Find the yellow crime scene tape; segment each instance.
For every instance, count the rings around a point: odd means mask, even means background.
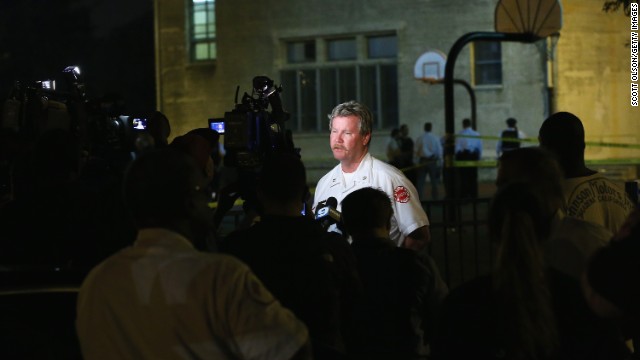
[[[605,159],[585,160],[586,165],[640,165],[640,158],[619,158],[615,159]],[[481,160],[453,161],[451,167],[462,168],[468,167],[489,168],[493,168],[497,167],[497,159],[491,160]],[[468,138],[474,138],[484,140],[491,140],[507,142],[532,143],[538,144],[538,138],[525,138],[521,139],[513,138],[503,138],[499,136],[485,136],[463,135],[452,135],[455,140],[455,137]],[[591,141],[585,141],[586,146],[636,149],[640,149],[640,144],[618,143]],[[418,169],[427,165],[427,162],[409,167],[398,169],[404,172]],[[233,206],[241,206],[245,201],[241,199],[237,199]],[[210,208],[217,208],[217,202],[208,203]],[[315,188],[312,188],[310,193],[314,194]]]
[[[619,158],[617,159],[603,159],[585,160],[586,165],[635,165],[640,164],[640,158]],[[485,140],[501,140],[504,142],[538,143],[538,138],[525,138],[521,139],[511,138],[503,138],[499,136],[484,136],[462,135],[455,135],[452,137],[473,138]],[[453,167],[497,167],[497,160],[471,160],[469,161],[453,161]],[[585,141],[586,146],[603,147],[609,147],[635,149],[640,149],[640,144],[618,143],[591,141]],[[416,168],[416,166],[407,169],[410,170]],[[418,167],[424,166],[421,163]]]
[[[513,138],[504,138],[497,136],[484,136],[462,135],[454,135],[454,137],[467,138],[475,138],[485,140],[501,140],[505,142],[538,143],[538,138],[525,138],[521,139]],[[586,146],[608,147],[625,148],[640,149],[640,144],[618,143],[605,142],[591,141],[585,141]]]

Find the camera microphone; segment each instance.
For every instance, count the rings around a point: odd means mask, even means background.
[[[336,197],[330,197],[324,202],[324,206],[318,209],[316,213],[315,219],[320,222],[321,226],[326,230],[332,225],[341,223],[341,213],[336,210],[338,203]]]

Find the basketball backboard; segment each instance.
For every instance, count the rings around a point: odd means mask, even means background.
[[[436,50],[429,50],[421,55],[417,60],[414,66],[414,78],[427,82],[435,82],[444,79],[446,59],[445,55],[442,51]]]

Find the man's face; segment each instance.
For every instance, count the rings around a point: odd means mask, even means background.
[[[366,145],[368,144],[370,138],[370,134],[363,136],[360,134],[359,123],[359,117],[352,115],[343,117],[339,116],[334,118],[332,122],[330,138],[330,145],[335,159],[343,163],[351,163],[360,161],[367,151]]]

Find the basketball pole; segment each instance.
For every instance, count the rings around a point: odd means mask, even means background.
[[[446,178],[445,188],[451,189],[452,194],[447,194],[447,197],[454,198],[458,198],[459,192],[455,185],[455,176],[453,167],[455,143],[453,135],[455,131],[454,104],[454,93],[453,89],[455,64],[462,49],[469,43],[473,41],[486,41],[513,42],[532,43],[542,38],[532,33],[511,33],[489,32],[472,32],[464,35],[456,41],[449,52],[445,66],[444,87],[445,85],[445,130],[444,167],[443,171],[447,171],[449,175]]]
[[[471,86],[467,81],[460,79],[453,79],[453,83],[461,85],[466,89],[470,99],[471,113],[470,117],[473,129],[476,129],[477,110],[477,103],[474,89]],[[426,83],[431,84],[444,84],[444,79],[426,78],[422,78],[421,80]]]

